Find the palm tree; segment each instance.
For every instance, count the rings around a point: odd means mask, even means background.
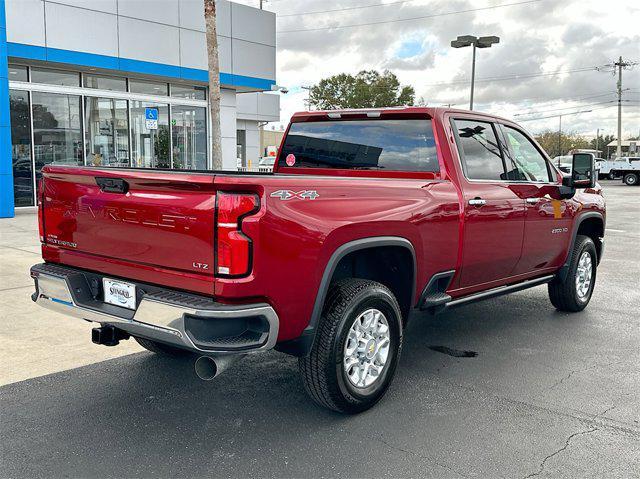
[[[209,92],[209,107],[211,122],[211,142],[212,166],[214,170],[219,170],[223,169],[221,142],[220,111],[220,87],[219,64],[216,19],[216,5],[215,0],[204,0],[204,11],[206,30],[206,38],[208,62]]]

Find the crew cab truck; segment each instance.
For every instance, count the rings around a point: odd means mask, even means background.
[[[551,304],[561,311],[579,312],[589,304],[604,246],[605,202],[596,181],[593,155],[574,154],[571,177],[563,177],[528,133],[512,121],[475,112],[413,107],[396,109],[304,112],[293,115],[271,174],[46,166],[39,189],[39,223],[44,263],[31,267],[35,288],[33,300],[46,308],[96,323],[92,341],[109,346],[132,337],[148,350],[164,354],[196,353],[195,369],[199,376],[209,380],[239,357],[272,349],[297,356],[304,387],[315,402],[343,413],[357,413],[374,405],[389,387],[400,357],[405,327],[413,311],[434,312],[547,283]]]

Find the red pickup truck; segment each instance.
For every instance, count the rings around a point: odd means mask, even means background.
[[[561,311],[580,311],[589,303],[595,283],[597,265],[602,256],[606,204],[596,180],[593,155],[575,154],[571,177],[563,177],[537,143],[520,127],[511,121],[476,112],[413,107],[395,109],[304,112],[293,115],[272,173],[251,173],[46,166],[39,189],[39,223],[44,263],[31,267],[36,289],[32,299],[44,307],[99,324],[91,338],[98,344],[113,345],[132,336],[148,350],[164,354],[197,353],[196,372],[204,379],[212,378],[239,356],[273,349],[299,357],[299,368],[307,392],[317,403],[341,412],[354,413],[370,408],[383,396],[394,375],[402,347],[403,332],[412,311],[436,312],[487,298],[547,283],[551,304]]]

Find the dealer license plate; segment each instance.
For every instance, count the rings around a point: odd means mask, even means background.
[[[134,310],[136,309],[136,285],[112,279],[103,278],[104,302],[118,306]]]

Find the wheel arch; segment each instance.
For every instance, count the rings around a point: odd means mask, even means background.
[[[415,297],[417,274],[417,264],[415,250],[412,243],[406,238],[394,236],[380,236],[359,239],[343,244],[334,251],[325,266],[315,300],[309,323],[299,338],[279,344],[276,348],[281,351],[298,356],[305,356],[310,352],[327,294],[330,287],[337,280],[349,277],[375,280],[387,286],[394,294],[400,305],[405,325],[409,314],[415,302]],[[398,269],[397,274],[386,277],[381,277],[387,273],[391,272],[395,264]],[[379,261],[372,267],[369,261],[374,258]],[[400,260],[399,264],[394,263],[395,259]]]
[[[599,264],[604,250],[604,244],[603,240],[605,228],[605,219],[603,213],[592,211],[581,214],[578,218],[575,223],[572,234],[572,238],[567,250],[567,257],[565,262],[561,268],[558,274],[561,280],[565,280],[569,270],[571,260],[571,256],[575,243],[576,239],[579,234],[590,237],[594,242]]]

